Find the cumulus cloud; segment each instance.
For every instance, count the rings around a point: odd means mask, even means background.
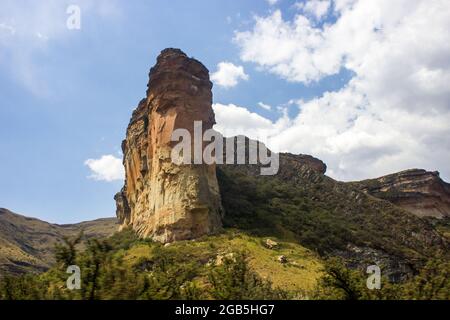
[[[242,134],[256,138],[259,132],[264,133],[271,129],[273,125],[271,121],[255,113],[251,112],[245,108],[232,104],[225,105],[220,103],[216,103],[212,106],[215,113],[216,122],[215,129],[227,137]]]
[[[230,62],[220,62],[217,66],[217,71],[211,74],[211,80],[216,84],[223,87],[228,88],[236,86],[240,80],[248,80],[249,76],[244,72],[244,68],[241,66],[237,66]]]
[[[88,166],[92,173],[89,178],[100,181],[105,181],[109,182],[117,180],[123,180],[125,175],[124,168],[122,162],[122,160],[112,155],[104,155],[97,159],[89,159],[84,162],[85,165]]]
[[[439,170],[446,179],[450,178],[448,163],[450,156],[450,58],[450,2],[443,0],[431,1],[391,1],[335,0],[329,10],[336,18],[335,22],[316,27],[313,17],[300,13],[290,20],[285,20],[279,10],[262,17],[257,17],[251,30],[236,33],[234,40],[239,46],[242,60],[255,63],[264,70],[292,82],[309,83],[337,73],[344,68],[351,71],[354,75],[350,82],[342,88],[305,102],[297,101],[298,116],[284,123],[282,129],[276,121],[264,126],[284,151],[310,153],[328,162],[330,176],[345,180],[358,179],[377,176],[413,167],[420,167],[430,170]],[[218,117],[218,124],[224,127],[233,126],[231,122],[224,124],[225,119]]]
[[[331,5],[331,1],[329,0],[308,0],[310,1],[302,2],[297,2],[294,6],[301,10],[305,13],[313,16],[318,20],[319,20],[325,16],[328,12]]]
[[[286,112],[275,122],[272,121],[256,113],[249,111],[247,108],[233,104],[228,104],[214,103],[213,107],[217,124],[213,128],[221,133],[226,137],[241,135],[264,142],[266,144],[270,144],[273,151],[279,151],[278,144],[278,139],[274,139],[285,129],[291,126],[291,121]]]

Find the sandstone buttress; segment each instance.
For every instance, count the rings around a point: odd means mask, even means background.
[[[122,145],[126,178],[124,187],[115,197],[117,205],[117,215],[122,228],[130,225],[141,237],[148,237],[161,242],[190,239],[215,232],[221,228],[222,209],[215,165],[199,164],[191,164],[175,165],[171,159],[171,151],[176,143],[171,141],[171,135],[174,130],[180,128],[186,129],[193,135],[194,121],[202,121],[203,131],[212,128],[215,122],[212,106],[212,84],[209,79],[209,72],[201,63],[177,49],[164,49],[158,57],[156,65],[150,70],[147,97],[141,101],[133,113]]]

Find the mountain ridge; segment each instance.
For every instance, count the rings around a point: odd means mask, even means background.
[[[117,223],[116,218],[102,218],[91,221],[85,221],[73,224],[52,224],[39,219],[17,214],[5,208],[0,208],[0,277],[2,273],[15,274],[19,274],[31,272],[38,272],[45,271],[54,264],[53,249],[57,243],[62,243],[64,237],[73,237],[83,231],[85,240],[92,238],[102,238],[111,235],[117,228]]]

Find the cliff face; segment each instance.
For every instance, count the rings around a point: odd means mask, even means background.
[[[133,114],[122,146],[126,176],[125,186],[115,197],[117,205],[117,216],[122,227],[131,226],[141,236],[164,242],[194,238],[214,232],[221,227],[221,216],[222,212],[219,189],[217,181],[215,165],[197,164],[189,164],[175,165],[171,159],[171,150],[178,143],[171,141],[172,132],[177,128],[187,129],[194,136],[194,121],[202,121],[202,130],[211,129],[215,121],[212,105],[212,96],[208,70],[198,61],[188,57],[179,49],[164,49],[158,57],[156,65],[150,70],[147,97],[140,102]]]
[[[366,180],[357,183],[363,191],[374,196],[391,202],[421,217],[427,216],[439,218],[450,217],[450,185],[441,179],[438,172],[430,172],[419,169],[412,169],[374,179]]]

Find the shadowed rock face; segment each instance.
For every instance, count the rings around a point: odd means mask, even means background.
[[[374,179],[366,180],[358,182],[362,190],[374,196],[391,202],[411,212],[420,217],[428,216],[438,218],[450,217],[450,185],[441,179],[438,172],[430,172],[419,169],[412,169]]]
[[[122,227],[131,226],[141,236],[164,242],[194,238],[217,231],[221,226],[221,203],[215,165],[198,164],[194,165],[175,165],[171,159],[171,150],[177,142],[171,142],[172,131],[179,128],[188,130],[194,136],[194,121],[202,121],[203,131],[212,128],[215,122],[212,106],[212,84],[209,79],[209,72],[200,62],[187,56],[179,49],[164,49],[158,57],[156,65],[150,70],[147,97],[140,102],[133,114],[122,145],[126,177],[125,186],[115,197],[117,205],[117,215]]]

